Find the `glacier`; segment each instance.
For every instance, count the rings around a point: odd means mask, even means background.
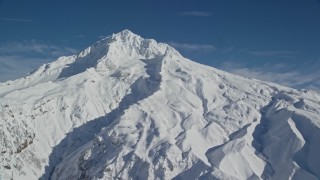
[[[5,82],[0,84],[0,179],[252,179],[320,179],[320,94],[311,90],[300,90],[231,74],[208,66],[202,65],[185,58],[172,47],[164,43],[159,43],[152,39],[145,39],[127,29],[100,40],[76,55],[60,57],[54,62],[43,65],[23,78]]]

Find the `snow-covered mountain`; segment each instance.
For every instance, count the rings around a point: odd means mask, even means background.
[[[128,30],[124,30],[98,42],[76,55],[61,58],[43,66],[21,79],[0,84],[0,179],[151,179],[320,179],[320,95],[313,91],[292,89],[271,83],[241,77],[190,61],[182,56],[170,46],[150,39],[144,39]]]

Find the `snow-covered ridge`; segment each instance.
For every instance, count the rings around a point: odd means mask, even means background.
[[[60,58],[56,61],[42,66],[24,78],[0,84],[0,177],[20,179],[176,179],[318,179],[320,175],[319,153],[320,123],[320,95],[311,91],[297,90],[273,84],[245,78],[227,73],[213,68],[195,63],[181,56],[178,52],[168,45],[148,39],[144,39],[128,30],[124,30],[99,41],[76,55]]]
[[[116,66],[127,62],[124,61],[120,61],[121,59],[132,58],[150,59],[163,54],[168,50],[176,55],[180,55],[176,50],[166,44],[158,43],[152,39],[144,39],[128,30],[123,31],[112,35],[95,43],[76,55],[61,57],[57,60],[51,63],[45,64],[27,75],[26,77],[18,80],[0,83],[0,87],[5,87],[0,89],[0,97],[5,95],[7,92],[11,92],[15,89],[21,89],[41,83],[42,83],[68,77],[79,74],[91,68],[98,68],[102,73],[106,72],[110,68],[116,68]]]

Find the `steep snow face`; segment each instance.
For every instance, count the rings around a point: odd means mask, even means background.
[[[28,179],[195,179],[318,179],[320,175],[319,155],[320,147],[320,95],[315,92],[296,90],[252,79],[248,79],[195,63],[183,57],[170,46],[152,40],[144,39],[125,29],[98,42],[76,55],[67,57],[61,57],[57,61],[44,65],[24,78],[0,84],[0,174],[3,178]]]

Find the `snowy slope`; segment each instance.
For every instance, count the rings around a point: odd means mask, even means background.
[[[0,84],[0,176],[4,179],[171,179],[319,179],[320,172],[320,95],[312,91],[293,89],[266,82],[241,77],[193,62],[183,57],[170,46],[148,39],[144,39],[125,29],[94,44],[77,55],[60,58],[56,61],[42,66],[24,78]]]

